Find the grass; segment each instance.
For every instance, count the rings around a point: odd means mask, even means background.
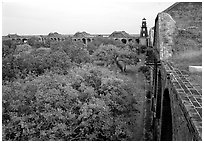
[[[175,67],[181,70],[186,72],[189,76],[189,80],[193,83],[196,83],[202,86],[202,73],[190,73],[189,70],[189,66],[202,66],[202,51],[200,50],[186,50],[188,51],[181,52],[175,55],[174,54],[172,58],[172,62],[173,62]]]
[[[145,78],[143,74],[142,73],[138,73],[138,68],[141,66],[139,65],[136,66],[128,66],[127,71],[128,72],[124,73],[129,80],[130,83],[133,83],[134,95],[135,99],[137,100],[137,104],[136,107],[139,112],[134,114],[135,118],[135,119],[131,121],[134,126],[132,126],[132,127],[134,134],[134,139],[132,140],[139,141],[143,140],[144,121],[144,109],[145,103],[144,105],[145,99]]]

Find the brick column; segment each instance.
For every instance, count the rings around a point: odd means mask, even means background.
[[[158,37],[159,43],[157,48],[159,48],[158,50],[160,55],[160,59],[164,61],[165,60],[169,59],[172,55],[172,48],[174,44],[173,40],[174,38],[174,34],[176,27],[176,23],[169,14],[165,13],[159,13],[158,16]]]

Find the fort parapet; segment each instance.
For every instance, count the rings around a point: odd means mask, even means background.
[[[188,80],[188,76],[182,71],[174,67],[173,63],[168,60],[172,55],[172,49],[174,45],[174,33],[176,29],[176,24],[172,17],[168,14],[163,12],[157,15],[155,22],[155,26],[152,32],[155,36],[150,36],[150,41],[154,41],[152,45],[153,54],[152,59],[150,55],[149,56],[146,64],[148,65],[151,71],[150,86],[151,84],[151,98],[153,121],[153,140],[168,140],[181,141],[198,140],[202,140],[202,88],[197,88]]]

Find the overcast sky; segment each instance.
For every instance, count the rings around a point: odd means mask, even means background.
[[[173,4],[175,2],[154,2],[150,1],[140,0],[140,2],[136,0],[65,0],[23,0],[3,0],[2,7],[2,34],[6,35],[10,33],[16,33],[20,35],[35,34],[42,34],[46,35],[51,32],[57,32],[61,34],[73,34],[79,31],[85,31],[92,34],[110,34],[114,31],[125,31],[131,34],[138,34],[140,31],[141,22],[143,18],[146,18],[148,27],[149,28],[154,26],[154,21],[158,13],[164,10]]]

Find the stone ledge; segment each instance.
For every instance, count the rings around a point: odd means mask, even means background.
[[[202,72],[202,66],[189,66],[189,71],[193,73],[198,72]]]
[[[168,69],[171,69],[171,77],[174,77],[172,78],[171,79],[172,85],[174,86],[176,93],[178,97],[178,103],[179,103],[181,108],[188,123],[190,128],[193,129],[192,131],[195,137],[196,137],[195,140],[202,140],[202,93],[199,91],[202,91],[202,89],[198,91],[194,86],[189,80],[186,76],[184,76],[182,72],[178,69],[175,69],[172,64],[173,63],[166,63],[164,64],[168,66]],[[166,67],[164,67],[165,69],[166,71]]]

